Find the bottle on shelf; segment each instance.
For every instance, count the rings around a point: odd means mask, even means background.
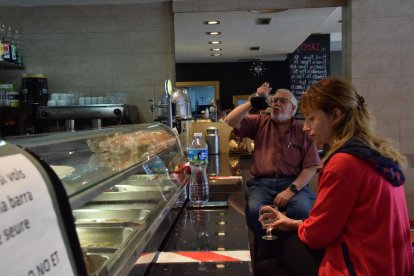
[[[11,59],[10,54],[10,43],[8,33],[8,28],[3,24],[1,27],[1,39],[3,47],[2,60],[8,62],[10,62]]]
[[[16,64],[16,42],[15,38],[13,34],[13,32],[10,26],[9,26],[7,31],[9,39],[9,50],[10,62]]]
[[[188,159],[191,169],[191,177],[189,187],[189,198],[191,206],[199,206],[208,201],[209,199],[209,191],[208,180],[206,170],[208,163],[208,146],[206,142],[202,139],[202,133],[194,133],[194,138],[190,145],[187,148],[187,153]]]
[[[20,34],[17,29],[15,32],[16,50],[16,64],[20,66],[22,66],[24,65],[23,50],[21,45]]]
[[[5,60],[3,58],[4,49],[3,42],[3,25],[0,25],[0,61],[1,61]]]

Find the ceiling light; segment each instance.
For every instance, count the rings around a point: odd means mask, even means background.
[[[221,41],[210,41],[209,44],[221,44]]]
[[[211,32],[207,32],[208,35],[219,35],[222,33],[220,32],[215,31]]]
[[[220,24],[220,21],[215,20],[211,20],[209,21],[205,21],[204,24],[212,25],[216,25]]]
[[[249,12],[254,13],[263,14],[272,13],[276,13],[283,12],[289,9],[262,9],[260,10],[249,10]]]
[[[261,25],[270,25],[270,23],[272,19],[273,18],[258,18],[255,20],[256,24]]]
[[[215,56],[215,57],[223,55],[220,53],[213,53],[215,54],[211,54],[211,56]]]
[[[219,48],[211,48],[210,51],[220,51],[223,49]]]

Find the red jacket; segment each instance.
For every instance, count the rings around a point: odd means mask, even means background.
[[[308,219],[298,228],[299,236],[302,241],[312,248],[318,249],[325,248],[325,254],[319,269],[319,275],[360,275],[413,276],[413,255],[411,246],[408,213],[404,190],[404,186],[394,187],[387,180],[364,161],[349,154],[343,153],[336,153],[330,160],[319,177],[319,182],[317,199]]]

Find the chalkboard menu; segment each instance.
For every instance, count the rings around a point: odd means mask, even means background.
[[[290,71],[290,89],[299,102],[301,97],[308,87],[320,80],[325,78],[330,75],[330,35],[327,34],[310,35],[288,58]],[[298,112],[296,116],[298,118],[303,118],[303,116]]]

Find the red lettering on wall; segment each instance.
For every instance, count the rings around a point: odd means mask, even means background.
[[[320,50],[320,43],[314,42],[316,43],[305,43],[300,46],[300,50],[302,51],[306,51],[309,52],[314,51],[319,52]]]

